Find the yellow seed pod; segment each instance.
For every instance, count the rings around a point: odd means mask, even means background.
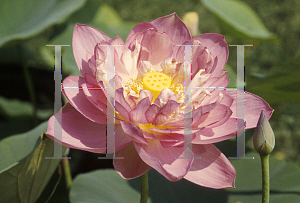
[[[161,91],[165,88],[170,88],[171,84],[171,79],[168,75],[158,72],[148,72],[143,78],[143,89],[151,91],[153,95],[153,101],[157,98]]]

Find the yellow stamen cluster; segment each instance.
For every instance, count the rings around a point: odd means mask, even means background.
[[[141,89],[143,89],[143,83],[141,79],[142,78],[139,78],[135,80],[134,80],[130,78],[128,82],[125,84],[128,85],[138,96]],[[127,95],[130,92],[129,89],[126,89]]]
[[[174,84],[176,85],[172,85],[169,89],[173,91],[176,95],[180,93],[184,92],[184,88],[182,84]],[[179,100],[185,96],[183,94],[179,99]]]

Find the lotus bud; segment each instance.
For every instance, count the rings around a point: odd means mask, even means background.
[[[272,129],[263,111],[262,111],[255,130],[253,138],[253,144],[255,149],[258,153],[262,155],[266,155],[270,154],[273,150],[275,145],[275,137]]]

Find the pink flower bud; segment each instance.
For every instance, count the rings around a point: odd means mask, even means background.
[[[275,137],[272,129],[264,113],[264,111],[261,111],[261,114],[256,127],[253,138],[253,144],[255,149],[259,154],[266,155],[270,154],[273,150],[275,145]]]

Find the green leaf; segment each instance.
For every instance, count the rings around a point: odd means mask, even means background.
[[[34,203],[38,198],[47,184],[52,175],[56,169],[60,160],[52,159],[45,159],[45,157],[52,157],[54,153],[53,147],[54,143],[51,139],[40,133],[46,131],[47,121],[29,132],[13,136],[6,138],[0,142],[0,152],[1,156],[0,163],[0,179],[1,201],[4,202],[9,202]],[[65,146],[62,151],[65,151]]]
[[[215,15],[217,19],[220,23],[221,27],[226,33],[238,38],[245,38],[266,40],[269,39],[275,39],[275,35],[268,31],[261,20],[257,15],[248,5],[241,1],[237,0],[200,0],[206,8]]]
[[[284,70],[292,70],[288,73],[284,73],[280,75],[266,77],[264,80],[256,85],[252,85],[248,87],[246,87],[246,90],[250,92],[258,95],[264,99],[270,104],[280,103],[287,102],[300,102],[300,83],[299,79],[300,71],[298,70],[293,70],[289,68],[283,67],[280,68]]]
[[[149,203],[154,202],[170,202],[174,203],[189,202],[199,202],[203,203],[222,202],[261,202],[261,172],[259,155],[254,152],[245,155],[248,157],[255,157],[255,159],[237,160],[230,160],[237,170],[236,189],[226,189],[218,190],[202,187],[183,179],[177,182],[173,182],[169,181],[153,169],[149,170]],[[105,169],[79,175],[75,178],[70,193],[70,199],[71,203],[94,202],[139,202],[140,196],[140,182],[139,178],[133,179],[128,181],[123,179],[113,169]],[[284,162],[270,157],[271,202],[276,203],[288,202],[294,203],[298,202],[300,195],[300,185],[299,181],[300,177],[300,170],[298,166],[294,164]]]
[[[24,133],[17,135],[11,136],[0,141],[0,152],[1,156],[0,163],[0,173],[2,173],[7,167],[10,168],[15,165],[21,160],[29,154],[39,145],[40,141],[40,137],[41,133],[46,131],[47,129],[47,122],[44,122],[35,128],[25,133]]]
[[[32,104],[32,103],[26,101],[22,101],[18,99],[9,99],[0,96],[0,115],[1,115],[7,118],[16,118],[33,117],[34,115],[34,108]],[[45,120],[51,116],[52,114],[53,116],[54,110],[52,109],[37,109],[37,117],[40,119]]]
[[[51,40],[50,44],[72,44],[73,29],[74,29],[76,23],[84,24],[92,26],[100,30],[112,38],[114,38],[118,35],[125,41],[130,31],[137,23],[123,21],[116,11],[108,5],[104,4],[100,4],[96,1],[88,1],[84,7],[74,14],[68,19],[66,28],[54,38]],[[76,64],[73,53],[72,47],[62,47],[62,68],[63,72],[69,75],[81,75]],[[54,59],[54,48],[48,47],[42,47],[41,52],[43,58],[48,64],[51,67],[53,67]]]
[[[73,182],[70,193],[70,199],[71,203],[87,202],[92,203],[107,203],[116,202],[121,203],[134,202],[138,202],[140,195],[138,191],[136,191],[128,185],[126,180],[122,179],[114,170],[110,169],[106,170],[99,170],[81,175],[76,176]],[[99,161],[98,159],[94,161]]]
[[[41,32],[48,27],[62,22],[74,12],[84,5],[85,0],[51,0],[45,1],[33,0],[29,1],[25,0],[2,0],[0,4],[1,11],[0,14],[0,46],[12,40],[21,39],[25,39],[37,34]]]
[[[236,186],[236,190],[226,190],[230,193],[229,197],[228,202],[261,202],[261,166],[259,154],[255,152],[252,152],[245,155],[248,157],[254,157],[254,159],[232,160],[232,164],[233,164],[236,170],[237,174],[235,186]],[[283,162],[276,159],[270,156],[270,202],[275,203],[280,203],[284,202],[295,203],[299,202],[300,196],[300,168],[295,164]]]
[[[17,99],[9,99],[0,96],[0,115],[2,115],[6,117],[18,117],[29,116],[33,116],[33,110],[34,112],[33,106],[30,102],[22,101],[21,101]]]

